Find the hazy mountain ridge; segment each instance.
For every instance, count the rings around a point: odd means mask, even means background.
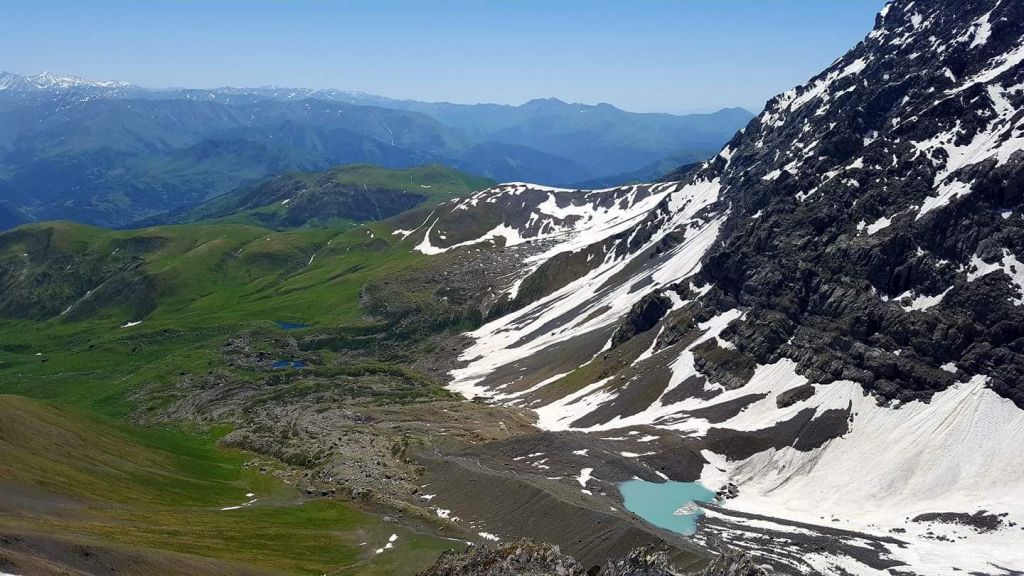
[[[4,203],[0,203],[0,229],[5,229],[12,228],[21,224],[29,221],[26,217],[13,209]]]
[[[698,152],[673,155],[631,172],[617,174],[606,178],[602,178],[575,183],[574,187],[585,189],[598,189],[618,186],[626,184],[642,183],[660,181],[675,181],[682,180],[687,172],[715,154],[717,150],[709,154]]]
[[[271,174],[289,170],[316,170],[347,163],[372,163],[393,169],[431,163],[440,163],[498,181],[525,180],[565,184],[635,169],[683,150],[703,155],[726,141],[747,118],[745,111],[730,110],[710,115],[681,116],[627,113],[607,105],[586,106],[550,101],[513,106],[428,104],[339,91],[287,89],[149,90],[118,82],[97,82],[48,74],[28,77],[4,73],[0,80],[0,177],[11,191],[3,199],[37,220],[73,218],[84,222],[119,227],[166,212],[179,211]]]
[[[94,81],[74,76],[60,75],[44,72],[30,76],[0,71],[0,91],[58,91],[79,88],[101,90],[118,90],[122,92],[139,90],[134,86],[127,83],[112,81]]]

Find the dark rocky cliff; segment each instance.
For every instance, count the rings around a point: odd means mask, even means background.
[[[742,306],[751,312],[727,334],[741,353],[765,364],[786,356],[799,361],[799,371],[815,382],[853,379],[885,400],[925,399],[967,374],[989,374],[991,387],[1024,408],[1024,274],[1019,257],[1024,251],[1024,4],[1007,0],[893,2],[879,15],[876,28],[866,39],[807,84],[780,95],[695,178],[720,179],[723,190],[718,208],[730,211],[717,243],[706,256],[701,279],[717,286],[707,299],[717,309]]]

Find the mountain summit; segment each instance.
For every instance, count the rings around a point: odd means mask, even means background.
[[[23,91],[62,90],[77,88],[89,88],[109,90],[134,88],[131,84],[112,81],[97,81],[87,80],[79,77],[64,75],[57,75],[45,71],[36,75],[28,76],[7,72],[0,72],[0,90]]]

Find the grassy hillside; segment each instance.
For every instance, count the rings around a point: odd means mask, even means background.
[[[388,323],[367,318],[360,302],[362,287],[372,280],[422,265],[426,259],[399,243],[384,224],[373,224],[345,232],[314,229],[280,232],[244,225],[190,225],[159,227],[135,231],[111,231],[70,223],[29,225],[0,235],[0,390],[86,405],[114,415],[127,413],[126,389],[145,380],[168,381],[181,370],[202,370],[222,339],[246,326],[273,327],[275,322],[292,322],[321,327],[343,326],[363,330],[386,329]],[[443,306],[430,297],[433,286],[406,286],[399,295],[413,308]],[[434,317],[458,319],[461,313],[451,305],[452,310],[429,310]]]
[[[140,409],[152,414],[174,399],[181,376],[215,374],[235,382],[279,382],[266,398],[307,393],[308,385],[261,365],[235,365],[221,353],[225,342],[241,333],[258,334],[269,343],[296,333],[276,326],[278,322],[302,323],[344,338],[397,339],[407,351],[420,344],[395,330],[415,330],[418,317],[432,330],[459,329],[465,311],[432,298],[433,285],[406,285],[387,302],[402,312],[393,319],[368,317],[360,301],[364,286],[384,276],[423,266],[425,259],[394,239],[383,222],[344,232],[320,229],[280,232],[244,225],[183,225],[114,232],[68,222],[27,225],[0,235],[0,395],[0,437],[0,533],[48,550],[86,546],[114,564],[172,566],[148,573],[251,573],[253,569],[302,574],[409,574],[426,565],[452,541],[398,527],[342,501],[303,498],[294,487],[241,465],[249,456],[216,447],[218,430],[143,429],[126,424]],[[445,395],[437,386],[400,366],[373,360],[335,359],[344,353],[325,349],[305,354],[318,362],[308,375],[323,382],[349,382],[354,394],[370,395],[368,402],[392,403]],[[31,550],[0,547],[0,557],[46,574]],[[372,553],[394,532],[400,536],[395,548],[379,555]],[[246,502],[250,491],[259,501],[240,510],[219,510]]]
[[[0,236],[0,263],[3,286],[0,313],[63,324],[70,320],[105,319],[116,325],[145,318],[152,323],[173,317],[175,325],[210,324],[225,320],[254,319],[274,320],[281,314],[300,315],[311,321],[333,322],[351,318],[358,308],[357,293],[368,272],[389,266],[394,259],[404,262],[417,257],[405,250],[394,250],[386,229],[369,226],[358,231],[310,230],[275,232],[254,226],[205,224],[148,228],[137,231],[110,231],[72,223],[62,222],[26,226]]]
[[[80,552],[66,565],[89,568],[91,555],[128,573],[188,574],[195,570],[230,573],[361,574],[410,574],[430,563],[439,552],[452,543],[384,523],[378,518],[340,502],[324,500],[304,501],[293,487],[246,466],[243,454],[212,448],[213,438],[163,430],[140,429],[88,413],[15,396],[0,396],[0,483],[6,496],[0,500],[0,531],[9,537],[0,540],[0,566],[43,572],[49,561],[33,554],[32,544],[45,542],[51,559],[63,546]],[[399,535],[391,550],[375,555],[374,549],[384,545],[393,533]],[[249,506],[224,510],[254,500]],[[197,561],[196,556],[216,560]]]
[[[172,222],[217,221],[258,225],[278,229],[311,226],[342,228],[364,222],[385,219],[415,207],[430,207],[455,197],[463,196],[495,184],[493,180],[474,176],[437,164],[399,170],[364,164],[353,164],[315,172],[293,172],[269,178],[254,185],[243,187],[197,208],[171,218]]]

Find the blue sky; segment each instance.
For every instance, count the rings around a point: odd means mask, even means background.
[[[543,0],[346,0],[243,1],[239,0],[4,0],[0,8],[5,33],[0,36],[0,69],[28,74],[46,70],[92,78],[122,80],[152,87],[185,86],[199,87],[276,85],[358,90],[392,97],[434,101],[520,103],[535,97],[555,97],[574,102],[607,102],[634,111],[687,112],[739,105],[758,112],[767,98],[809,78],[865,36],[885,0],[681,0],[677,1]]]

